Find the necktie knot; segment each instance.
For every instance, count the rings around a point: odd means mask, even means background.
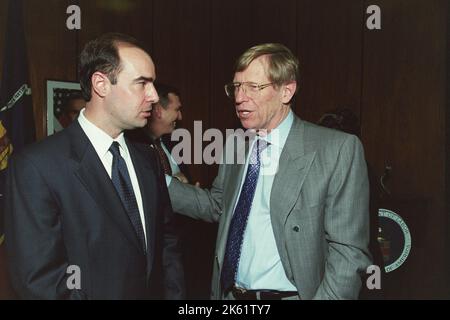
[[[111,145],[109,149],[109,150],[113,156],[114,157],[118,157],[122,156],[120,154],[120,144],[116,141],[114,141]]]
[[[259,166],[260,160],[260,156],[262,152],[263,151],[271,144],[265,140],[259,139],[255,142],[251,155],[250,156],[250,165],[253,165],[258,164]]]
[[[263,151],[271,144],[265,140],[262,139],[258,139],[256,142],[256,149],[258,154],[260,155],[262,151]]]

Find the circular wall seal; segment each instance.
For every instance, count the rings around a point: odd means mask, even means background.
[[[378,212],[379,220],[379,235],[378,239],[383,257],[385,268],[385,273],[390,272],[398,268],[406,261],[411,249],[411,235],[408,226],[400,216],[391,210],[380,208]]]

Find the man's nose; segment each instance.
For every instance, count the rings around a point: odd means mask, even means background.
[[[237,88],[236,87],[235,94],[235,102],[236,104],[240,104],[248,100],[248,97],[244,91],[243,87],[241,86]]]
[[[148,86],[146,93],[146,99],[147,101],[152,103],[153,104],[157,103],[159,100],[159,96],[157,92],[155,87],[154,87],[153,83],[150,83]]]

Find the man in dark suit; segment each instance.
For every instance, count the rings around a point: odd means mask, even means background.
[[[181,183],[175,179],[169,179],[169,192],[175,211],[195,218],[219,222],[213,269],[211,299],[356,299],[361,287],[361,276],[370,264],[370,255],[367,249],[369,234],[369,216],[368,212],[369,188],[363,149],[359,140],[356,136],[317,126],[300,119],[291,110],[292,99],[297,90],[298,61],[289,49],[280,44],[269,43],[251,47],[237,61],[233,82],[225,85],[225,91],[235,104],[235,111],[243,127],[250,131],[244,135],[237,133],[228,137],[219,171],[211,189],[207,190]]]
[[[156,155],[146,146],[132,143],[123,137],[123,130],[143,127],[147,122],[152,104],[159,100],[153,84],[156,73],[152,59],[133,38],[119,34],[106,34],[88,43],[81,54],[79,68],[81,87],[86,106],[74,123],[62,131],[30,147],[14,158],[9,168],[7,181],[5,238],[13,286],[21,298],[32,299],[132,299],[165,298],[174,299],[182,297],[179,281],[181,267],[177,236],[173,230],[171,206]]]

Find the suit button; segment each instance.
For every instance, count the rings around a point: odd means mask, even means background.
[[[292,229],[294,230],[292,231],[299,232],[300,228],[298,225],[295,225]]]

